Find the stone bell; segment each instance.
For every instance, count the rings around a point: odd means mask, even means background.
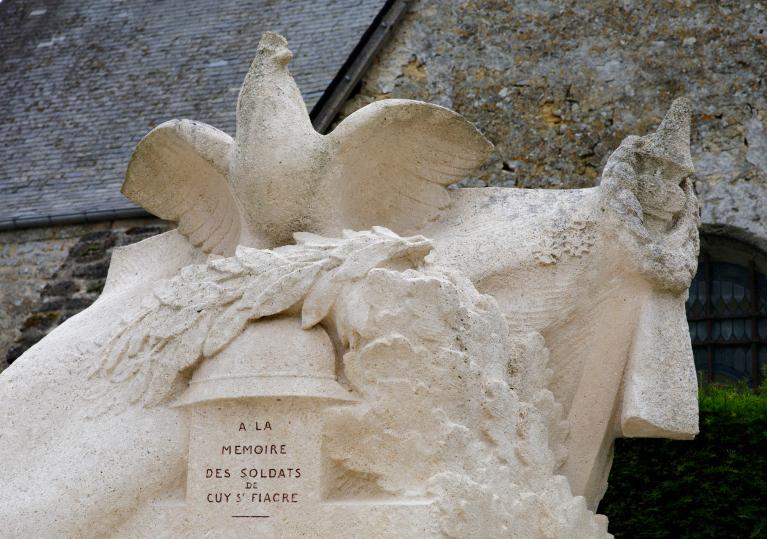
[[[337,383],[335,373],[336,353],[328,335],[320,325],[304,331],[298,318],[274,318],[251,323],[222,351],[202,363],[192,377],[189,386],[176,403],[189,411],[190,431],[186,500],[191,519],[213,531],[224,525],[234,536],[254,534],[290,537],[292,517],[321,503],[321,478],[322,410],[325,406],[342,404],[354,399],[352,393]]]
[[[332,342],[323,328],[319,325],[304,331],[298,318],[279,318],[251,323],[223,350],[215,356],[204,361],[197,369],[191,379],[188,390],[180,397],[179,404],[188,404],[225,399],[236,399],[254,397],[307,397],[350,400],[350,392],[337,383],[335,372],[335,353]]]

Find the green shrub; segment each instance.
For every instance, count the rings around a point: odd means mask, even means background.
[[[609,531],[619,538],[767,538],[767,390],[760,395],[724,388],[710,388],[700,394],[700,434],[692,441],[676,441],[656,439],[621,439],[616,442],[614,463],[609,480],[609,488],[598,509],[610,519]]]

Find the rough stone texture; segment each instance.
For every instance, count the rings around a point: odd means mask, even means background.
[[[2,449],[11,457],[6,464],[7,487],[0,492],[3,536],[12,537],[62,536],[85,537],[189,536],[365,538],[486,537],[490,538],[609,537],[606,518],[594,514],[555,470],[561,462],[566,431],[561,408],[547,388],[546,352],[540,334],[512,330],[494,298],[479,293],[461,273],[423,262],[431,244],[422,236],[402,238],[381,227],[369,232],[347,232],[342,239],[303,234],[297,244],[266,250],[239,248],[234,257],[209,259],[206,263],[181,235],[171,232],[117,251],[104,292],[96,303],[34,347],[0,377],[0,396],[4,404]],[[259,486],[247,488],[241,470],[253,469]],[[263,519],[234,519],[234,515],[266,515]],[[89,495],[63,497],[63,492],[85,492]],[[270,481],[272,471],[287,474]],[[290,306],[302,302],[300,315]]]
[[[89,225],[60,227],[7,232],[0,235],[0,285],[2,304],[7,307],[0,311],[0,371],[66,319],[89,306],[97,299],[104,285],[113,247],[127,245],[167,230],[170,226],[164,221],[146,220],[107,222]]]
[[[547,386],[565,411],[571,430],[566,442],[567,457],[560,472],[567,477],[574,493],[582,495],[594,509],[605,490],[614,436],[689,438],[697,433],[697,387],[684,307],[686,293],[698,262],[697,202],[692,188],[689,143],[690,105],[682,99],[676,100],[656,132],[642,137],[628,136],[610,156],[598,187],[572,190],[496,188],[452,190],[452,203],[436,223],[423,232],[436,240],[431,260],[462,271],[481,291],[494,297],[512,324],[541,333],[550,356],[551,379]]]
[[[5,359],[14,342],[19,338],[21,325],[34,308],[42,291],[66,258],[70,247],[76,243],[78,234],[83,231],[70,226],[57,228],[35,229],[21,232],[17,231],[0,233],[0,332],[0,371],[6,366]]]
[[[1,421],[8,488],[0,490],[2,536],[187,536],[379,537],[608,537],[606,518],[593,514],[604,491],[615,436],[689,437],[697,433],[697,384],[683,304],[697,263],[699,215],[692,180],[689,101],[677,98],[654,133],[626,137],[608,159],[598,187],[564,190],[498,188],[447,190],[479,167],[492,147],[466,119],[443,107],[403,99],[373,103],[350,115],[325,138],[315,134],[286,65],[290,55],[283,36],[266,33],[239,94],[236,139],[193,123],[170,123],[164,136],[144,138],[131,162],[124,192],[146,207],[156,203],[179,228],[115,250],[98,300],[31,347],[0,376]],[[102,287],[96,279],[107,266],[98,254],[122,241],[111,230],[93,232],[72,247],[62,280],[48,288],[48,308],[26,325],[30,335],[90,301],[73,290]],[[245,431],[245,420],[274,421],[276,439]],[[256,488],[239,466],[255,466]],[[220,220],[220,208],[236,219]],[[370,222],[370,231],[349,229]]]
[[[471,185],[572,188],[595,185],[610,152],[628,134],[645,133],[657,124],[673,98],[686,94],[694,106],[692,145],[704,230],[718,230],[767,248],[767,107],[764,68],[767,58],[767,15],[764,2],[760,2],[592,0],[588,2],[417,0],[362,84],[359,95],[348,104],[347,113],[370,101],[383,98],[416,98],[445,105],[468,117],[496,145],[497,151],[479,176],[465,183]]]
[[[0,165],[0,219],[133,207],[118,191],[131,150],[147,130],[173,117],[192,117],[232,132],[234,127],[234,104],[244,74],[263,30],[281,31],[294,42],[296,55],[294,69],[304,91],[303,97],[309,107],[317,101],[381,8],[384,0],[301,0],[257,1],[221,0],[209,1],[101,0],[4,0],[0,6],[0,139],[5,150]]]

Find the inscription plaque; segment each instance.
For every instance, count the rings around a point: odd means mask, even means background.
[[[238,401],[222,401],[200,404],[192,411],[187,500],[191,509],[201,515],[215,515],[219,524],[236,525],[247,522],[261,526],[274,521],[285,521],[293,512],[304,511],[320,502],[321,446],[318,411],[312,399],[297,399],[257,398]]]

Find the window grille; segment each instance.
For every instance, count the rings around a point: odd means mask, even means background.
[[[743,244],[718,238],[701,238],[701,256],[697,273],[690,287],[686,308],[696,368],[703,376],[703,382],[723,384],[746,383],[755,390],[762,384],[767,356],[767,279],[763,270],[767,265],[764,255]]]

